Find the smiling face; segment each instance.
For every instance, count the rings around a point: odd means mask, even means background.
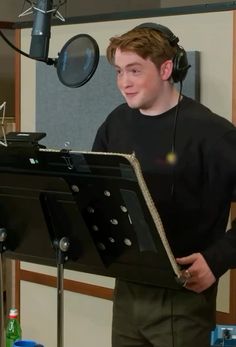
[[[132,108],[136,108],[145,114],[155,114],[165,94],[167,89],[170,84],[169,79],[172,69],[172,61],[170,60],[165,61],[158,69],[154,63],[148,58],[144,59],[134,52],[130,51],[122,51],[118,48],[115,53],[114,59],[114,63],[117,73],[117,84],[128,105]]]

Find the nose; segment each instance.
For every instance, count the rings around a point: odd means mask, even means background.
[[[119,87],[122,88],[127,88],[131,86],[132,85],[132,81],[127,73],[124,72],[118,76],[117,82]]]

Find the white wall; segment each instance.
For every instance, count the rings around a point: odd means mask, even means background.
[[[88,347],[96,346],[109,347],[111,338],[112,302],[107,300],[72,292],[64,291],[64,343],[65,347],[75,346],[84,346]],[[20,296],[21,325],[23,333],[23,338],[35,339],[46,347],[57,347],[57,289],[51,288],[38,284],[21,281]],[[69,270],[65,270],[64,277],[67,279],[113,289],[115,280],[111,278],[73,271]],[[53,267],[45,266],[22,262],[21,265],[22,270],[32,271],[45,274],[52,276],[57,276],[57,269]]]
[[[201,51],[201,102],[226,118],[231,119],[232,91],[232,42],[233,16],[232,12],[222,12],[218,13],[197,14],[166,17],[86,24],[53,27],[50,45],[50,57],[55,57],[67,40],[78,33],[88,33],[96,39],[103,55],[110,36],[124,32],[142,22],[151,21],[166,25],[180,38],[180,43],[187,51],[196,50]],[[103,300],[72,293],[66,293],[65,300],[66,323],[65,332],[66,346],[79,345],[89,347],[96,345],[110,347],[111,317],[111,303]],[[56,319],[56,289],[47,288],[23,282],[21,293],[21,317],[24,336],[35,338],[47,346],[56,347],[55,328],[50,332],[50,323]],[[35,131],[35,62],[22,56],[21,101],[22,131]],[[227,288],[220,291],[224,298],[218,300],[218,306],[221,311],[228,312],[229,307],[228,290],[229,279],[227,274],[223,284]],[[22,49],[28,52],[31,38],[31,29],[24,29],[22,33]],[[70,272],[74,279],[81,275],[77,273]],[[97,280],[108,281],[103,278],[94,277],[95,283]],[[106,285],[113,286],[114,282],[107,281]],[[36,266],[36,271],[49,271],[44,268],[40,270]]]
[[[110,329],[112,314],[111,302],[107,300],[65,291],[64,294],[64,346],[68,347],[73,346],[103,346],[101,347],[110,346]],[[21,281],[21,324],[24,338],[33,339],[41,343],[46,347],[57,347],[57,297],[55,289],[37,284]]]

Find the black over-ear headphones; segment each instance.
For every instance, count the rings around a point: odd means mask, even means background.
[[[169,42],[171,46],[175,46],[177,47],[177,51],[176,55],[172,58],[173,64],[173,69],[171,77],[175,83],[180,82],[182,82],[185,78],[187,74],[187,72],[190,67],[188,63],[187,55],[185,50],[181,47],[178,45],[179,39],[173,34],[171,30],[161,24],[151,23],[147,22],[149,23],[144,23],[137,26],[133,29],[146,28],[150,28],[155,30],[161,32],[164,36]]]

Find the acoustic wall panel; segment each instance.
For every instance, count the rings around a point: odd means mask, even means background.
[[[36,67],[36,131],[42,131],[47,133],[47,137],[41,142],[49,148],[68,148],[78,150],[90,150],[98,127],[112,110],[117,106],[125,101],[116,87],[115,74],[114,68],[109,64],[104,56],[101,56],[96,72],[90,81],[81,87],[76,89],[65,87],[58,79],[56,69],[41,62],[37,62]],[[199,52],[188,52],[188,59],[191,66],[183,85],[183,93],[195,99],[199,100],[200,96],[199,90]]]

